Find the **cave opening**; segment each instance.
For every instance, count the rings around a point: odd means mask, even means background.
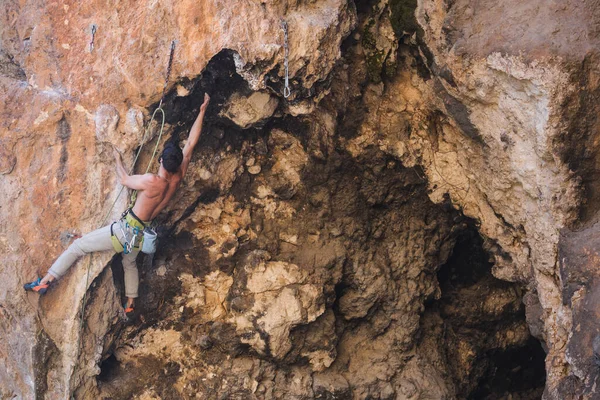
[[[489,253],[484,250],[484,242],[473,221],[469,221],[466,228],[459,235],[452,253],[447,261],[439,270],[437,275],[442,296],[429,307],[441,317],[444,335],[442,344],[458,397],[468,399],[503,399],[507,398],[530,399],[541,399],[545,384],[545,353],[540,342],[530,334],[526,321],[522,289],[518,284],[498,280],[491,274],[493,263]]]
[[[474,391],[469,395],[469,399],[497,399],[502,394],[509,393],[513,394],[516,392],[521,394],[521,399],[541,399],[545,381],[545,374],[544,363],[545,353],[540,342],[531,336],[523,346],[511,348],[504,350],[494,350],[485,355],[493,361],[488,366]]]
[[[119,362],[114,354],[110,354],[107,358],[105,358],[100,365],[100,373],[97,377],[98,382],[107,382],[112,380],[118,375],[120,366]]]

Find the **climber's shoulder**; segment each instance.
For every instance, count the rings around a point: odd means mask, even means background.
[[[155,174],[149,173],[145,173],[147,174],[142,175],[144,182],[149,185],[154,186],[164,186],[168,184],[168,182],[163,178]]]

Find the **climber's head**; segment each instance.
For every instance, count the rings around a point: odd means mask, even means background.
[[[167,142],[159,159],[159,162],[162,162],[162,166],[170,173],[176,173],[181,165],[183,159],[183,155],[182,151],[177,144],[172,141]]]

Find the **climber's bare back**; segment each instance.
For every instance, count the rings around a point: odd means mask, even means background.
[[[171,175],[168,180],[157,175],[148,173],[144,175],[134,175],[130,177],[136,180],[139,185],[136,185],[138,191],[136,201],[133,207],[133,211],[137,217],[144,221],[151,221],[159,214],[173,196],[181,180],[181,170],[176,173]]]

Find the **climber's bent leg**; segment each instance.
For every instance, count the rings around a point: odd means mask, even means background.
[[[114,250],[111,239],[110,225],[104,227],[89,233],[80,238],[75,240],[69,247],[54,263],[48,272],[48,274],[55,278],[61,278],[78,258],[88,253],[101,251]]]
[[[139,277],[138,269],[136,263],[136,258],[139,252],[139,249],[134,248],[133,251],[127,254],[123,254],[123,259],[122,261],[124,272],[125,294],[128,299],[128,305],[133,303],[133,299],[138,297]]]

